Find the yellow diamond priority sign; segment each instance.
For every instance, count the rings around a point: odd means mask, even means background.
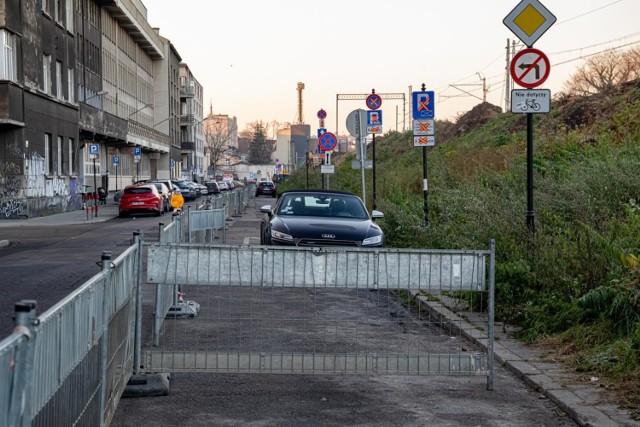
[[[556,17],[537,0],[523,0],[504,18],[503,22],[527,47],[531,47],[556,21]]]

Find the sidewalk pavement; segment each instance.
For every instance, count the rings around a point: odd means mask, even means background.
[[[500,323],[495,323],[494,360],[520,378],[530,387],[552,401],[581,426],[613,427],[618,426],[640,426],[640,421],[633,420],[629,411],[618,406],[613,399],[608,386],[590,374],[571,371],[554,360],[552,354],[530,345],[526,345],[513,338],[514,331]],[[487,338],[486,321],[475,313],[467,311],[459,302],[444,295],[435,295],[437,301],[415,293],[416,300],[434,316],[439,316],[453,328],[459,328],[466,338],[475,343],[486,351]],[[111,201],[104,205],[99,205],[97,214],[81,210],[43,217],[20,220],[12,220],[0,221],[0,227],[48,226],[95,223],[112,219],[118,215],[118,205]],[[243,213],[239,216],[231,218],[227,225],[226,244],[259,244],[260,206],[273,202],[252,198]],[[0,239],[0,247],[8,245],[8,241]]]
[[[118,216],[118,204],[113,201],[107,201],[106,205],[97,205],[97,210],[91,208],[84,210],[76,210],[52,215],[22,219],[14,219],[0,220],[0,229],[5,228],[36,226],[54,226],[80,224],[88,224],[106,221]],[[10,240],[2,239],[2,234],[0,230],[0,248],[10,245]]]

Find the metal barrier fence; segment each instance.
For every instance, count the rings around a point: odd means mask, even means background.
[[[11,336],[0,343],[0,426],[41,426],[60,425],[101,426],[109,424],[126,384],[139,364],[141,327],[135,313],[141,313],[139,296],[142,256],[142,239],[136,235],[134,244],[112,262],[110,252],[103,253],[101,271],[64,299],[36,318],[36,302],[25,301],[16,305],[16,328]]]
[[[494,243],[489,250],[462,251],[385,249],[369,250],[294,248],[253,246],[151,245],[148,254],[147,281],[158,284],[180,282],[201,308],[196,317],[167,322],[159,348],[143,349],[144,368],[149,372],[302,373],[441,375],[487,375],[487,388],[493,387],[493,352],[479,349],[470,350],[462,336],[452,337],[454,327],[443,331],[444,322],[413,306],[408,291],[431,292],[468,292],[485,294],[488,302],[487,323],[489,342],[493,341],[494,261]]]
[[[153,342],[157,345],[163,321],[170,308],[178,302],[179,283],[173,283],[173,286],[155,286],[154,319],[152,333]],[[182,215],[174,215],[170,224],[166,226],[161,224],[159,232],[159,243],[177,244],[182,242]]]

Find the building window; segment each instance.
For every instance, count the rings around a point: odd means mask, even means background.
[[[17,73],[17,62],[15,44],[15,36],[5,30],[0,30],[0,80],[6,80],[15,81]]]
[[[57,155],[56,157],[58,161],[56,163],[56,171],[58,175],[62,175],[65,171],[66,163],[64,149],[63,137],[58,135],[57,140],[56,149]]]
[[[46,168],[45,172],[47,175],[51,175],[55,169],[54,154],[52,135],[48,133],[45,133],[45,162]]]
[[[59,99],[63,99],[63,90],[62,83],[63,79],[62,72],[63,68],[62,63],[61,61],[56,61],[56,97]]]
[[[68,68],[67,75],[67,100],[71,103],[75,103],[75,88],[74,73],[74,69],[72,68]]]
[[[73,32],[74,30],[74,15],[73,0],[64,0],[65,5],[66,19],[66,27],[69,32]]]
[[[51,94],[51,55],[43,55],[43,89],[46,94]]]
[[[67,155],[66,170],[69,176],[76,175],[75,152],[75,142],[73,138],[68,138]]]

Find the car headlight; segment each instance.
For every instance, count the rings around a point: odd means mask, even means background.
[[[293,237],[292,236],[285,233],[279,232],[280,231],[271,230],[271,236],[272,238],[280,240],[293,241]]]
[[[379,235],[371,237],[365,239],[362,241],[362,245],[365,246],[379,244],[382,242],[383,237],[382,235]]]

